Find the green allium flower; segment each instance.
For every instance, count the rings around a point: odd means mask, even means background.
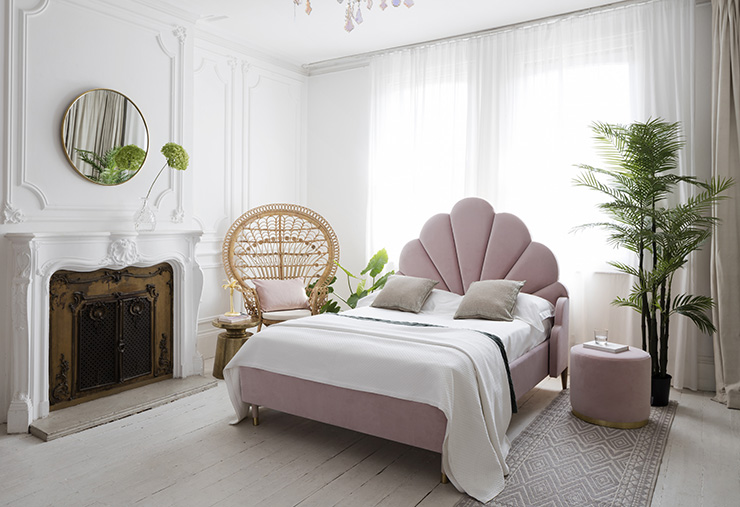
[[[167,159],[167,165],[178,170],[186,170],[189,163],[189,156],[182,146],[171,142],[166,144],[162,147],[161,152]]]
[[[146,156],[146,152],[138,146],[132,144],[119,148],[113,157],[114,165],[122,170],[137,171],[141,166]]]
[[[175,169],[183,171],[187,169],[189,162],[189,156],[183,147],[175,143],[169,142],[162,147],[161,152],[166,158],[166,162],[156,176],[148,190],[146,197],[148,199],[155,184],[164,169],[168,166]]]

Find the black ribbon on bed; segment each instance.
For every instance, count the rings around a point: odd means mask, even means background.
[[[504,345],[500,338],[493,334],[478,330],[468,329],[467,330],[476,332],[489,338],[498,346],[505,366],[509,387],[512,413],[517,413],[517,408],[516,397],[511,376],[508,359]],[[380,322],[398,325],[417,327],[430,327],[452,329],[446,326],[419,322],[397,321],[360,316],[343,314],[339,313],[334,313],[333,315],[360,320]],[[331,312],[326,315],[332,315]]]

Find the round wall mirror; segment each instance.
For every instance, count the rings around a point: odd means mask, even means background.
[[[149,136],[147,126],[141,111],[129,98],[117,91],[108,89],[93,89],[80,95],[71,103],[66,112],[62,124],[62,141],[68,160],[78,173],[90,181],[103,185],[118,185],[132,178],[144,163],[149,145]]]

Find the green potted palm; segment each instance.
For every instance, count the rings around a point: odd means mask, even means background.
[[[679,153],[684,144],[678,123],[668,123],[658,118],[646,122],[627,125],[596,123],[592,125],[596,140],[604,156],[605,168],[577,165],[584,170],[575,180],[575,184],[601,192],[605,199],[598,207],[611,220],[583,225],[578,228],[600,228],[608,232],[608,241],[615,246],[624,248],[636,254],[636,265],[620,262],[609,262],[618,271],[632,276],[634,281],[628,297],[616,297],[612,304],[633,309],[641,315],[642,348],[650,353],[652,364],[652,405],[659,406],[668,404],[671,377],[667,372],[670,319],[675,315],[687,316],[702,332],[711,333],[715,330],[708,313],[714,305],[713,298],[704,295],[676,294],[671,290],[674,276],[686,264],[691,253],[701,248],[710,236],[718,219],[712,215],[713,207],[726,196],[722,194],[733,184],[733,180],[718,178],[702,181],[694,177],[676,175]],[[690,197],[683,202],[677,202],[676,190],[679,185],[690,186]]]

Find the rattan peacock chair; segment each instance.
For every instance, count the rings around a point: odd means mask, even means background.
[[[334,231],[325,219],[310,209],[292,204],[269,204],[252,209],[241,216],[232,224],[225,237],[222,250],[223,262],[227,277],[236,280],[243,295],[246,312],[259,321],[258,331],[262,326],[317,313],[327,299],[327,287],[334,277],[339,256],[339,244]],[[307,289],[310,309],[263,312],[257,292],[253,285],[253,280],[281,280],[302,279]]]

